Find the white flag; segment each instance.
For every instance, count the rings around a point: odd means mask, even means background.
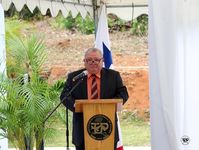
[[[105,68],[112,68],[112,57],[111,53],[109,37],[108,26],[107,19],[106,8],[105,4],[103,4],[99,20],[98,25],[97,32],[96,36],[95,47],[100,49],[102,52],[104,60],[104,64]],[[123,150],[122,138],[120,125],[119,121],[119,117],[117,122],[118,126],[119,140],[117,144],[117,150]]]

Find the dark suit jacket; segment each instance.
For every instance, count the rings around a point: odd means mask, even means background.
[[[73,112],[73,122],[72,140],[73,144],[77,146],[81,145],[84,141],[83,120],[83,114],[81,113],[75,113],[74,110],[75,112],[74,104],[76,99],[88,99],[87,92],[87,76],[84,77],[82,82],[77,86],[71,94],[72,95],[68,96],[67,95],[71,89],[76,84],[76,80],[75,82],[72,81],[73,77],[74,77],[86,69],[82,69],[77,71],[76,71],[69,74],[63,90],[60,97],[61,100],[65,99],[63,102],[64,105]],[[101,71],[101,81],[100,97],[101,99],[105,99],[122,98],[124,103],[127,101],[128,97],[128,93],[126,87],[123,85],[121,77],[119,73],[119,72],[112,70],[103,68]],[[116,123],[115,134],[115,143],[119,140],[118,133],[117,122],[117,116],[115,122]]]

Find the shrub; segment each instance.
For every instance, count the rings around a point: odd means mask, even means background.
[[[133,20],[132,25],[132,26],[131,30],[134,35],[142,36],[146,36],[148,33],[148,15],[144,14],[140,16]]]

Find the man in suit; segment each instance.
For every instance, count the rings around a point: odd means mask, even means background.
[[[80,99],[96,99],[94,98],[101,99],[109,99],[122,98],[124,103],[127,101],[128,97],[128,93],[126,87],[124,86],[120,75],[119,72],[109,69],[103,68],[103,58],[102,54],[100,50],[96,48],[89,48],[85,53],[84,59],[84,63],[85,69],[83,69],[73,72],[69,74],[63,90],[61,94],[60,98],[63,102],[64,105],[73,112],[73,122],[72,141],[76,148],[76,150],[84,150],[84,141],[83,118],[83,114],[81,113],[75,113],[75,100]],[[78,77],[76,76],[80,74],[86,70],[87,70],[86,74],[80,79],[79,80],[81,80],[80,84],[76,87],[70,95],[68,94],[71,89],[77,84],[78,80],[75,80],[74,82],[74,77]],[[114,144],[115,150],[118,140],[119,140],[118,133],[117,121],[117,117],[116,116],[115,122],[116,126],[115,127],[115,139]],[[93,92],[93,83],[95,77],[95,82],[96,87],[95,92]]]

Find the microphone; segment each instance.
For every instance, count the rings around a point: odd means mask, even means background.
[[[86,70],[76,76],[72,79],[73,81],[73,82],[81,78],[82,78],[88,74],[88,71]]]

